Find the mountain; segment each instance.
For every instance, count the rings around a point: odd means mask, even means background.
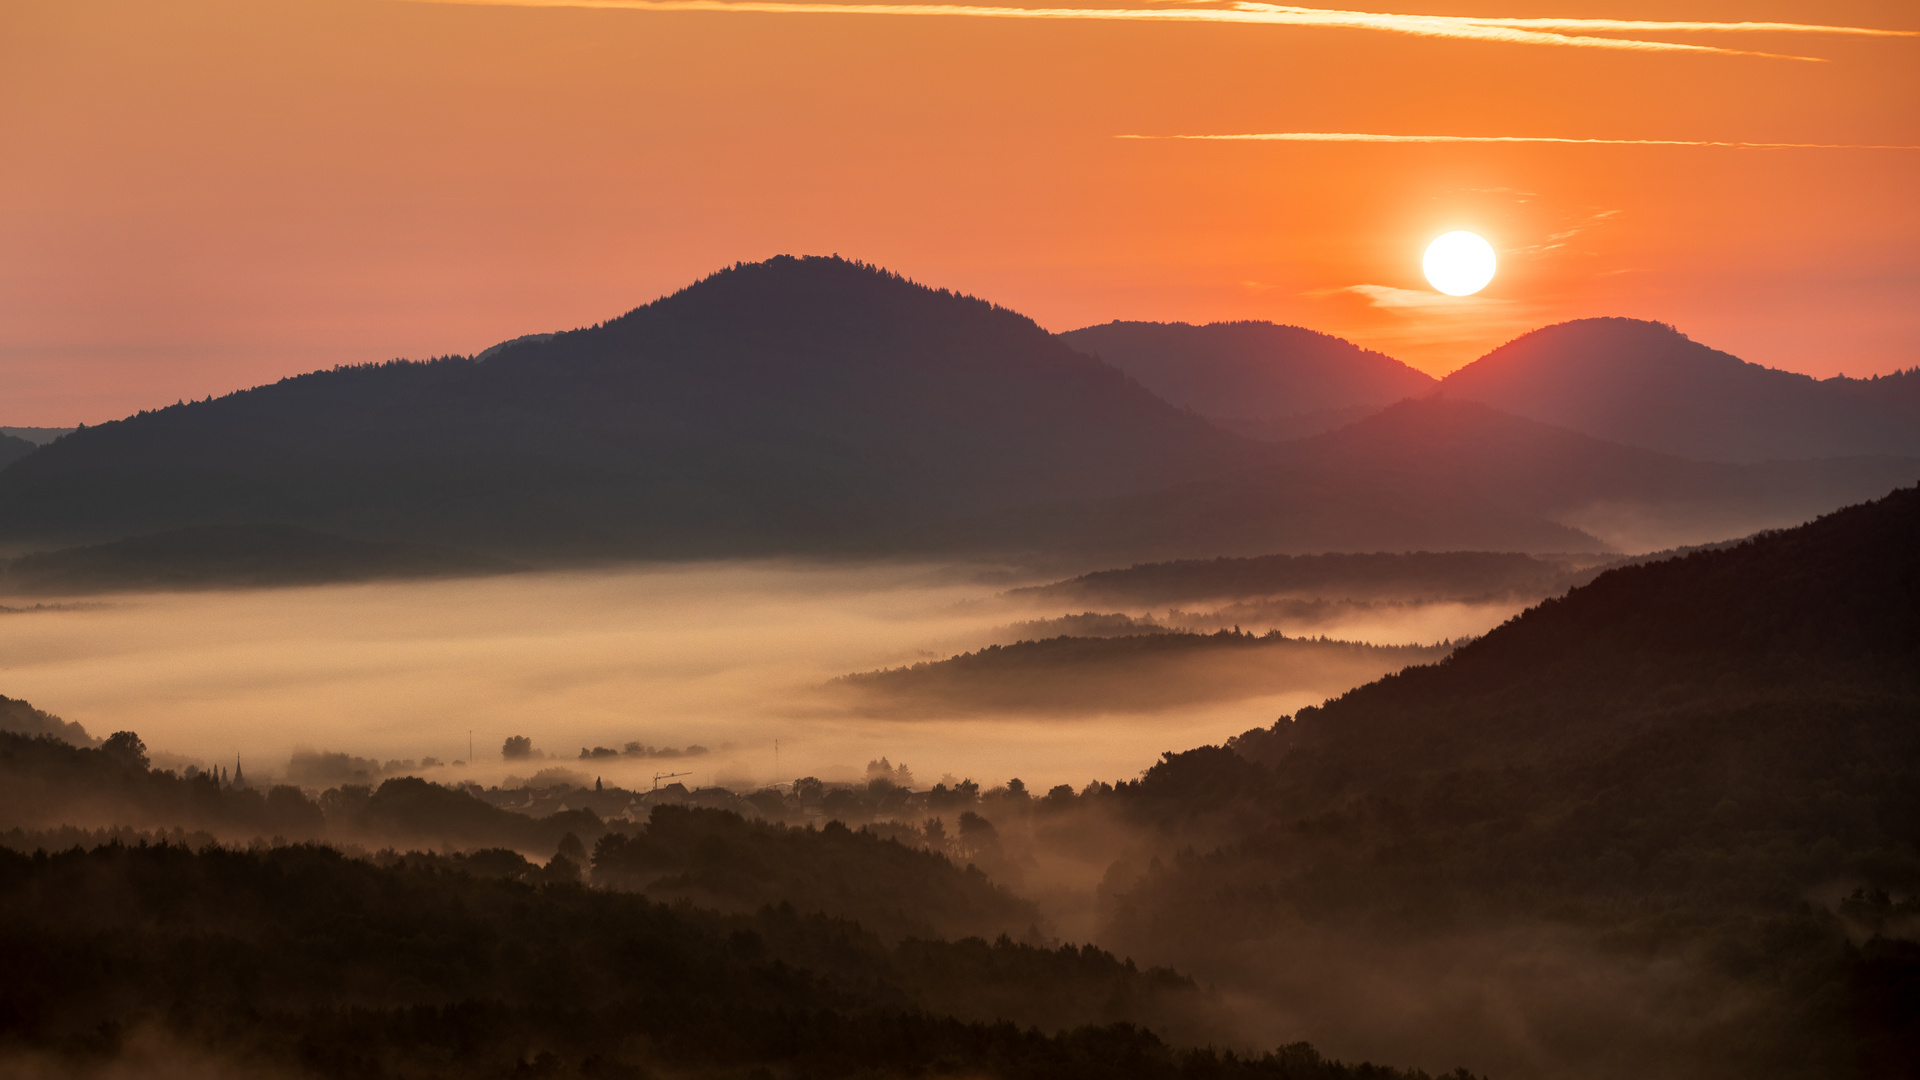
[[[1680,687],[1646,718],[1656,729],[1671,722],[1657,714],[1693,699],[1738,701],[1742,708],[1771,699],[1806,702],[1823,697],[1920,705],[1920,525],[1920,488],[1904,488],[1874,502],[1844,509],[1797,528],[1766,534],[1733,546],[1611,570],[1459,650],[1444,663],[1373,684],[1274,729],[1286,749],[1256,753],[1276,761],[1301,751],[1300,777],[1312,755],[1353,754],[1368,757],[1369,769],[1416,772],[1482,757],[1505,745],[1559,745],[1585,754],[1591,747],[1574,747],[1579,724],[1604,724],[1611,740],[1645,735],[1622,726],[1621,707],[1640,705],[1648,691]],[[1550,724],[1520,719],[1529,702],[1552,702],[1560,720]],[[1920,757],[1902,756],[1888,767],[1912,770]],[[1920,842],[1920,817],[1902,825]],[[1899,739],[1920,738],[1920,729],[1903,727]],[[1482,720],[1466,729],[1460,723],[1477,711]],[[1403,757],[1401,765],[1389,766],[1382,755]]]
[[[1621,568],[1532,609],[1433,665],[1408,669],[1210,749],[1169,756],[1138,784],[1121,786],[1106,800],[1197,849],[1115,897],[1106,944],[1179,965],[1228,991],[1276,995],[1276,1010],[1346,1007],[1390,980],[1417,982],[1418,960],[1470,942],[1471,994],[1494,1003],[1490,1030],[1525,1033],[1510,1059],[1491,1036],[1477,1061],[1506,1075],[1911,1076],[1920,1058],[1920,948],[1912,938],[1920,891],[1920,537],[1920,488],[1908,488],[1802,526],[1713,551]],[[1270,958],[1344,941],[1354,999],[1332,978],[1291,991]],[[1577,971],[1582,990],[1528,1001],[1530,971]],[[1647,1015],[1704,994],[1723,1008]],[[1418,1017],[1427,1003],[1395,999],[1393,1016]],[[1394,956],[1368,955],[1367,940],[1392,940]],[[1450,1031],[1466,1017],[1438,1011]]]
[[[78,429],[75,428],[19,427],[0,426],[0,434],[24,440],[36,446],[43,445]]]
[[[1445,377],[1439,391],[1449,398],[1482,402],[1508,412],[1617,442],[1693,459],[1736,462],[1870,455],[1920,456],[1920,418],[1891,394],[1872,394],[1751,363],[1692,341],[1666,324],[1619,318],[1598,318],[1558,324],[1528,333]]]
[[[1248,444],[1167,403],[1011,311],[838,258],[783,258],[726,269],[691,287],[598,326],[510,343],[483,361],[457,358],[333,369],[210,400],[175,406],[74,432],[0,474],[0,539],[69,544],[193,526],[278,523],[371,538],[452,544],[475,550],[601,555],[709,556],[869,546],[932,515],[990,511],[1050,499],[1124,493],[1216,471],[1244,457]]]
[[[1796,524],[1818,514],[1920,480],[1920,461],[1898,457],[1738,464],[1693,461],[1606,441],[1507,414],[1482,404],[1437,397],[1402,401],[1343,429],[1273,447],[1265,459],[1237,471],[1139,494],[1030,509],[977,523],[975,535],[956,528],[947,535],[957,544],[999,536],[1010,545],[1024,539],[1032,549],[1074,550],[1090,559],[1170,559],[1341,551],[1504,551],[1537,553],[1653,550]]]
[[[1682,542],[1736,536],[1762,528],[1797,524],[1826,511],[1920,480],[1920,458],[1866,458],[1736,464],[1688,460],[1530,420],[1478,404],[1443,398],[1403,402],[1342,430],[1302,441],[1288,448],[1291,466],[1331,473],[1347,486],[1379,485],[1386,476],[1404,491],[1443,492],[1545,517],[1604,535],[1629,528],[1615,519],[1650,520],[1696,536]]]
[[[479,575],[512,572],[516,564],[443,547],[363,541],[279,525],[201,527],[133,537],[101,545],[36,553],[0,562],[0,594],[75,595],[107,592],[308,585],[355,581]]]
[[[1900,406],[1915,412],[1915,422],[1920,422],[1920,367],[1912,367],[1883,376],[1877,375],[1867,378],[1851,378],[1841,375],[1824,380],[1821,385],[1849,393],[1868,400]]]
[[[998,645],[936,661],[843,676],[832,684],[857,710],[888,718],[1024,712],[1061,715],[1152,712],[1285,693],[1325,693],[1445,654],[1446,646],[1382,646],[1346,641],[1285,637],[1276,631],[1261,635],[1225,630],[1210,635],[1179,631],[1111,636],[1063,636]]]
[[[14,435],[0,432],[0,469],[25,456],[38,448],[36,443]]]
[[[0,469],[0,545],[67,548],[185,529],[278,527],[530,561],[813,554],[1013,554],[1068,563],[1341,550],[1643,551],[1785,525],[1915,479],[1920,462],[1887,458],[1738,466],[1687,461],[1518,418],[1456,396],[1386,402],[1426,377],[1334,339],[1265,325],[1089,328],[1119,341],[1221,340],[1220,355],[1254,363],[1250,343],[1302,340],[1300,378],[1262,383],[1297,407],[1356,407],[1373,413],[1340,429],[1278,445],[1233,435],[1074,347],[1103,337],[1053,336],[1017,313],[838,258],[783,258],[736,266],[600,326],[506,341],[483,356],[338,368],[75,431]],[[1652,324],[1599,321],[1608,333],[1642,332]],[[1520,342],[1477,363],[1498,369]],[[1226,381],[1210,408],[1236,399]]]
[[[1201,324],[1116,321],[1060,334],[1073,347],[1115,366],[1158,395],[1249,437],[1281,440],[1301,437],[1344,425],[1396,401],[1432,391],[1435,379],[1390,357],[1325,333],[1261,321]]]
[[[1457,600],[1559,593],[1581,574],[1589,560],[1546,559],[1517,553],[1454,551],[1446,552],[1286,555],[1161,562],[1093,572],[1050,584],[1010,590],[1009,596],[1036,601],[1115,605],[1133,608],[1163,608],[1171,604],[1291,596],[1344,599]]]
[[[65,721],[56,716],[35,708],[25,701],[10,698],[0,695],[0,733],[12,733],[31,737],[46,736],[83,748],[97,747],[101,740],[91,737],[80,723]]]

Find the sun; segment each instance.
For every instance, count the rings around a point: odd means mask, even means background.
[[[1466,296],[1480,291],[1493,279],[1496,268],[1496,256],[1493,247],[1482,237],[1467,231],[1452,231],[1438,237],[1427,247],[1422,263],[1425,276],[1438,291],[1453,296]]]

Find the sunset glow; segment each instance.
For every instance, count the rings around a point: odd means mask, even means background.
[[[1659,20],[1594,6],[1458,4],[1415,14],[1397,5],[1117,4],[1110,7],[602,0],[488,2],[13,0],[0,42],[0,393],[10,424],[92,423],[336,364],[476,351],[517,335],[595,324],[730,263],[786,252],[843,253],[1010,305],[1058,332],[1117,318],[1276,321],[1333,333],[1440,374],[1533,327],[1580,316],[1624,313],[1668,322],[1747,359],[1820,376],[1895,371],[1919,356],[1920,150],[1920,129],[1920,43],[1909,4],[1705,3]],[[1497,292],[1440,304],[1418,268],[1419,245],[1448,222],[1474,222],[1503,248]]]
[[[553,0],[0,0],[0,957],[0,1077],[814,1080],[1688,1080],[1920,1077],[1920,682],[1920,5],[1907,0]]]

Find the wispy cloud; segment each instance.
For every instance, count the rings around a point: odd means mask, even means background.
[[[1478,296],[1457,297],[1426,290],[1412,290],[1372,284],[1360,284],[1335,289],[1317,290],[1306,295],[1326,296],[1341,293],[1350,293],[1366,298],[1373,307],[1411,314],[1438,312],[1460,313],[1469,312],[1489,313],[1511,305],[1510,301]]]
[[[1543,144],[1700,147],[1747,149],[1898,150],[1920,150],[1920,145],[1888,144],[1837,144],[1700,140],[1624,139],[1521,136],[1390,135],[1386,134],[1317,132],[1286,132],[1280,133],[1142,135],[1130,134],[1114,136],[1121,139],[1146,140],[1321,142],[1325,143],[1516,144]]]
[[[1129,7],[1023,7],[958,4],[781,2],[774,0],[447,0],[409,0],[413,2],[493,6],[610,9],[655,12],[719,12],[723,13],[966,17],[1026,20],[1115,21],[1276,25],[1370,30],[1423,37],[1620,50],[1754,56],[1812,61],[1817,58],[1702,45],[1592,35],[1604,33],[1722,32],[1920,36],[1920,32],[1811,24],[1744,22],[1665,22],[1595,19],[1522,19],[1397,14],[1288,6],[1242,0],[1222,6]]]
[[[1548,234],[1543,243],[1512,249],[1510,254],[1523,255],[1543,254],[1565,249],[1571,240],[1618,215],[1620,210],[1611,209],[1591,213],[1582,220],[1565,228]]]

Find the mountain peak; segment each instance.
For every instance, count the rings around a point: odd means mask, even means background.
[[[1170,405],[1017,313],[850,259],[788,256],[733,267],[595,327],[509,342],[480,363],[401,364],[323,372],[74,434],[0,473],[0,535],[65,545],[202,525],[283,524],[374,539],[471,545],[490,551],[711,555],[863,547],[949,517],[1065,498],[1114,495],[1208,475],[1241,462],[1247,444]]]
[[[1618,442],[1702,460],[1738,461],[1920,453],[1920,436],[1908,416],[1886,403],[1838,392],[1802,374],[1764,367],[1694,341],[1669,324],[1616,317],[1584,319],[1548,326],[1514,339],[1448,376],[1440,385],[1444,396],[1483,402],[1519,415]]]
[[[670,312],[678,319],[738,315],[745,304],[761,315],[776,313],[791,315],[817,313],[830,317],[852,305],[921,314],[927,304],[947,309],[948,314],[966,310],[977,317],[998,317],[1036,333],[1046,333],[1029,318],[976,297],[926,285],[878,265],[831,255],[826,256],[780,254],[757,263],[737,262],[656,301],[633,310],[603,325],[612,328],[647,319],[649,313]]]
[[[1325,333],[1262,321],[1217,322],[1203,325],[1117,321],[1063,333],[1060,337],[1078,349],[1121,369],[1157,395],[1249,436],[1278,440],[1303,437],[1344,425],[1390,403],[1431,390],[1435,380],[1393,358]]]

